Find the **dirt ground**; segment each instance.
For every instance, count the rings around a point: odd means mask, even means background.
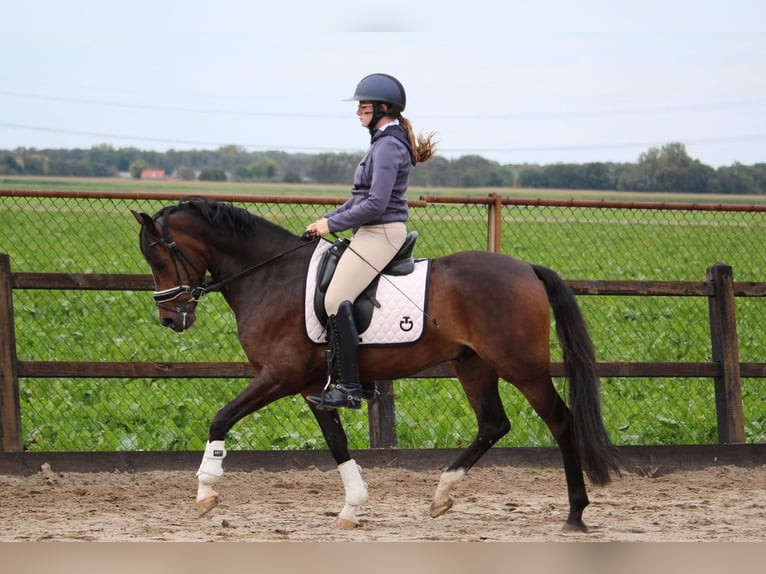
[[[371,496],[359,513],[361,525],[352,531],[335,528],[333,519],[343,506],[344,493],[338,471],[314,468],[282,471],[227,471],[218,487],[222,502],[207,515],[199,519],[194,502],[196,483],[194,472],[173,471],[61,473],[45,464],[36,475],[0,475],[5,502],[0,508],[0,541],[371,541],[739,541],[766,541],[766,466],[715,466],[699,470],[679,470],[652,476],[630,473],[602,488],[589,487],[591,503],[583,516],[591,532],[575,533],[561,529],[568,509],[563,471],[556,468],[475,467],[456,488],[453,509],[437,519],[430,518],[427,511],[441,472],[386,467],[362,469]]]

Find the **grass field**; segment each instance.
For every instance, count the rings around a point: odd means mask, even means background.
[[[705,268],[719,260],[733,265],[736,280],[763,281],[766,276],[766,231],[762,215],[701,212],[658,213],[642,210],[507,207],[503,214],[502,251],[556,269],[566,279],[609,279],[703,280]],[[244,386],[244,380],[155,380],[23,379],[20,388],[25,446],[31,450],[181,450],[202,448],[211,416]],[[181,336],[159,326],[150,294],[132,292],[15,290],[13,294],[18,356],[22,360],[244,361],[231,313],[218,295],[204,300],[196,327]],[[154,213],[164,202],[137,200],[56,199],[4,197],[0,201],[0,246],[10,255],[14,271],[89,273],[148,273],[137,247],[137,225],[128,211],[132,208]],[[579,297],[601,361],[709,361],[710,349],[706,299],[675,297]],[[605,379],[602,389],[606,422],[618,444],[680,444],[716,442],[716,425],[712,381],[702,379]],[[449,448],[469,443],[475,432],[475,419],[456,380],[404,380],[396,382],[398,434],[401,448]],[[324,448],[323,439],[301,399],[287,398],[238,423],[230,436],[230,448],[260,449]],[[415,252],[420,256],[437,257],[458,249],[483,249],[486,245],[486,212],[482,206],[449,205],[413,209],[411,224],[421,235]],[[150,182],[152,187],[139,190],[211,195],[215,193],[344,197],[343,187],[295,186],[178,184]],[[514,427],[502,446],[536,446],[552,444],[546,429],[514,388],[502,384],[502,395]],[[760,324],[764,309],[762,298],[737,301],[741,361],[762,362],[766,356],[766,336]],[[766,441],[766,381],[756,379],[744,381],[747,442]],[[303,206],[260,203],[245,206],[297,233],[328,206]],[[98,191],[139,191],[110,185],[138,185],[133,180],[69,180],[60,182],[24,179],[31,189],[85,190],[86,182]],[[367,447],[366,413],[343,413],[352,448]],[[444,195],[466,195],[465,190],[442,190]],[[2,190],[14,183],[0,179]]]

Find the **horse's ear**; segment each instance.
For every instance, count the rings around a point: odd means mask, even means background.
[[[148,214],[131,210],[134,217],[150,235],[154,236],[158,235],[154,222]]]

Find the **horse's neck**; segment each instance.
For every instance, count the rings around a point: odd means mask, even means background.
[[[306,272],[313,249],[310,245],[289,234],[281,238],[263,237],[256,234],[255,238],[229,244],[224,243],[214,246],[209,255],[209,270],[214,282],[227,281],[232,280],[227,285],[226,293],[233,297],[226,297],[233,308],[240,293],[249,295],[265,282],[282,281],[295,282],[301,284]]]

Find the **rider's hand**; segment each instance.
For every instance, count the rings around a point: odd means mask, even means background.
[[[330,232],[328,219],[322,218],[308,225],[306,229],[306,234],[311,237],[322,236],[326,235]]]

